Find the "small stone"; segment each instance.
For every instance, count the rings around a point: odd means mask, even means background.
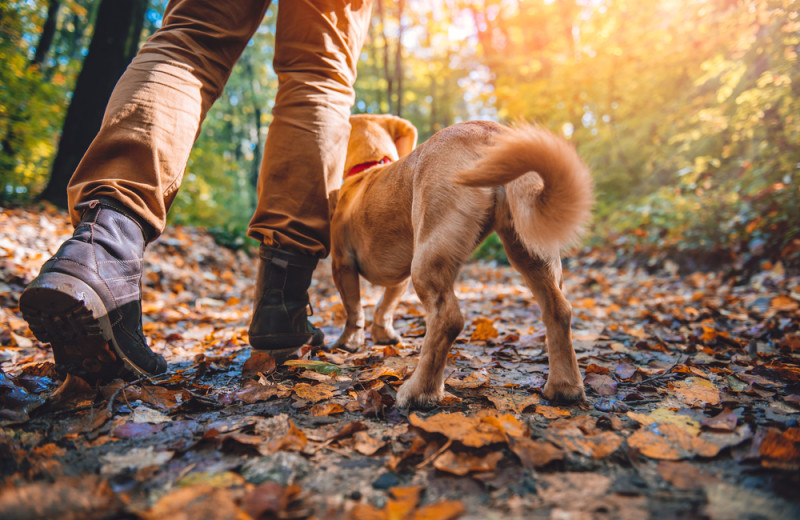
[[[396,474],[390,472],[386,472],[381,475],[371,484],[374,489],[379,489],[384,490],[393,487],[400,485],[400,481]]]

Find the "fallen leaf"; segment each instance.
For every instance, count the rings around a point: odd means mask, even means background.
[[[309,412],[311,416],[329,416],[335,414],[344,413],[345,409],[340,403],[321,403],[312,407]]]
[[[415,413],[411,414],[409,420],[412,425],[430,433],[439,433],[454,441],[457,441],[468,447],[481,447],[496,443],[501,443],[505,441],[504,435],[496,428],[491,426],[476,416],[466,416],[459,412],[454,413],[440,413],[424,419]]]
[[[267,481],[255,487],[246,495],[242,501],[242,508],[251,518],[302,518],[305,516],[293,516],[289,511],[292,505],[300,496],[301,488],[296,485],[290,485],[286,486],[275,482]]]
[[[706,418],[701,421],[701,426],[705,427],[712,430],[727,431],[727,432],[734,431],[736,428],[738,420],[738,416],[726,407],[724,410],[715,416],[710,418]]]
[[[388,519],[390,520],[407,518],[418,505],[423,488],[420,486],[409,486],[407,487],[394,487],[390,488],[390,493],[391,497],[387,502],[385,511]]]
[[[252,380],[247,380],[244,384],[242,388],[233,394],[233,399],[246,403],[253,403],[267,400],[274,396],[278,395],[280,391],[276,384],[269,384],[265,385]]]
[[[658,474],[665,480],[669,482],[678,489],[685,490],[701,489],[708,480],[710,476],[698,467],[686,462],[661,461],[658,465]]]
[[[143,514],[147,520],[161,520],[168,518],[175,520],[222,520],[227,519],[244,520],[250,517],[236,505],[229,490],[217,488],[204,484],[187,487],[180,487],[171,491],[159,499],[151,509]]]
[[[471,389],[486,386],[489,382],[489,375],[484,371],[472,371],[467,377],[460,379],[449,378],[445,381],[445,385],[452,388],[463,389]]]
[[[296,395],[302,399],[309,401],[316,402],[333,397],[336,388],[332,386],[322,383],[313,386],[306,383],[296,383],[293,389]]]
[[[499,333],[493,325],[494,321],[486,318],[477,318],[473,323],[475,329],[470,337],[470,341],[487,341],[498,337]]]
[[[364,455],[370,456],[373,455],[387,444],[387,442],[382,440],[373,438],[365,431],[359,431],[354,434],[355,445],[354,446],[355,450]]]
[[[510,411],[520,414],[528,407],[540,403],[540,397],[536,394],[511,390],[488,388],[480,393],[493,403],[499,412],[505,412]]]
[[[133,448],[120,454],[109,452],[99,458],[103,465],[100,472],[104,475],[113,475],[130,468],[137,469],[152,466],[160,466],[169,461],[174,455],[174,451],[155,451],[151,445],[145,448]]]
[[[466,510],[462,502],[454,500],[446,500],[422,507],[413,513],[412,520],[455,520],[466,512]]]
[[[288,431],[285,436],[278,439],[270,439],[267,444],[266,448],[269,453],[274,453],[281,450],[290,451],[302,451],[308,441],[306,435],[299,429],[295,425],[292,421],[287,419],[288,423]]]
[[[336,365],[328,362],[309,360],[286,360],[283,365],[292,367],[301,368],[314,371],[326,375],[337,375],[342,371],[342,367]]]
[[[171,418],[163,413],[143,405],[140,405],[134,409],[132,415],[132,421],[139,424],[143,423],[156,424],[168,422],[171,422]]]
[[[697,456],[706,457],[713,457],[719,453],[720,447],[705,441],[687,430],[676,425],[667,423],[662,424],[654,423],[647,428],[636,431],[627,440],[629,446],[636,448],[643,454],[648,457],[661,460],[678,460]]]
[[[537,405],[535,408],[535,412],[540,415],[548,419],[557,419],[561,417],[570,417],[571,413],[567,410],[556,407],[544,405]]]
[[[124,515],[122,511],[125,505],[106,480],[96,475],[85,474],[75,477],[63,477],[54,482],[39,482],[7,486],[0,490],[0,511],[5,519],[43,519],[78,520],[88,518],[110,518]]]
[[[530,470],[544,466],[555,460],[563,460],[565,456],[564,452],[559,448],[546,441],[535,441],[528,438],[509,438],[509,447],[513,453],[517,456],[524,467]]]
[[[166,425],[162,424],[139,424],[131,422],[121,424],[112,429],[112,435],[117,438],[122,439],[126,439],[149,435],[162,431]]]
[[[583,381],[592,388],[598,395],[605,396],[611,396],[616,394],[618,383],[609,375],[598,373],[588,373]]]
[[[253,349],[251,349],[251,355],[245,362],[242,367],[242,371],[245,376],[257,374],[267,375],[275,371],[276,367],[276,360],[269,352]]]
[[[495,470],[498,462],[504,457],[502,451],[495,451],[483,456],[477,456],[467,452],[456,452],[448,450],[434,460],[434,467],[439,470],[459,476],[463,476],[473,472],[486,472]]]
[[[702,378],[692,377],[683,381],[673,382],[668,385],[673,390],[679,399],[691,407],[703,407],[709,405],[713,406],[720,404],[720,394],[718,390],[711,381]]]

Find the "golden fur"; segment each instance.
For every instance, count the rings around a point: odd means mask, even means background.
[[[398,406],[434,407],[442,397],[447,352],[465,324],[452,288],[457,272],[478,244],[493,230],[499,234],[510,262],[521,274],[540,305],[547,333],[550,373],[543,395],[551,400],[572,401],[584,399],[583,386],[570,336],[571,307],[561,292],[560,250],[576,238],[589,218],[592,198],[590,174],[570,144],[544,129],[530,126],[509,127],[480,121],[456,124],[439,132],[414,150],[417,132],[408,121],[389,115],[352,115],[345,173],[355,166],[389,157],[397,162],[370,168],[346,178],[333,205],[332,228],[333,275],[347,314],[346,326],[335,345],[353,351],[365,343],[365,319],[360,303],[359,275],[387,289],[375,310],[370,332],[375,343],[395,343],[401,340],[392,325],[392,313],[411,279],[426,312],[427,329],[417,369],[398,391]]]

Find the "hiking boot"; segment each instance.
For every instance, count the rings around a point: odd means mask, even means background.
[[[162,356],[151,351],[146,342],[142,329],[141,292],[142,258],[151,228],[136,215],[114,199],[102,198],[77,204],[75,209],[84,213],[72,237],[63,243],[57,253],[42,266],[40,273],[27,287],[20,297],[19,308],[35,336],[52,347],[56,368],[60,375],[74,374],[94,383],[137,374],[151,376],[165,372],[168,365]]]
[[[279,360],[284,359],[301,346],[307,344],[318,346],[324,342],[324,333],[309,322],[307,310],[309,303],[308,291],[313,272],[318,262],[316,257],[297,254],[266,246],[262,244],[259,251],[260,260],[257,278],[253,314],[249,329],[249,341],[253,348],[268,351]]]

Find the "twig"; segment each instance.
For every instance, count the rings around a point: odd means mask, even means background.
[[[629,386],[637,386],[653,382],[654,381],[668,377],[677,374],[673,374],[670,372],[682,362],[680,356],[677,361],[665,371],[659,374],[654,375],[643,380],[639,382],[632,382],[622,381],[618,382],[618,385]]]
[[[437,458],[445,451],[450,447],[452,443],[452,439],[448,439],[446,443],[438,450],[432,455],[418,464],[415,468],[417,470],[422,468]]]
[[[113,410],[113,404],[121,391],[122,393],[126,387],[132,386],[141,382],[148,378],[144,376],[132,381],[127,383],[123,385],[116,389],[109,399],[107,406],[107,410],[110,416]]]

